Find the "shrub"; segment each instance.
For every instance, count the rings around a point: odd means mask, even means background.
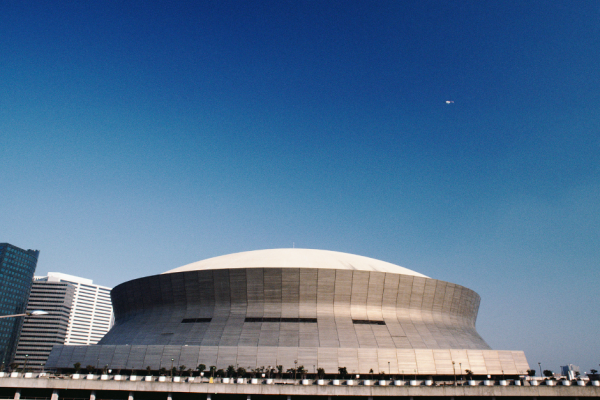
[[[246,372],[245,368],[241,367],[239,367],[236,371],[237,376],[241,378],[245,377],[246,376]]]
[[[318,368],[317,371],[317,375],[319,379],[324,379],[325,375],[325,370],[322,368]]]

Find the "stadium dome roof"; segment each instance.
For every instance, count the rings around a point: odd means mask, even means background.
[[[362,256],[339,252],[323,250],[305,249],[291,248],[293,249],[276,249],[260,250],[237,253],[215,257],[196,262],[167,271],[165,274],[192,271],[222,269],[247,268],[304,268],[335,269],[384,272],[429,278],[424,275],[406,268],[383,261]]]

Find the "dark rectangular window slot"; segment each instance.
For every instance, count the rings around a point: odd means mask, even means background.
[[[317,318],[288,318],[266,317],[246,317],[244,322],[264,322],[287,323],[317,323]]]
[[[188,319],[184,319],[180,322],[185,323],[206,323],[211,322],[212,318],[186,318]]]
[[[356,324],[360,324],[377,325],[386,325],[385,321],[364,320],[353,320],[353,323]]]

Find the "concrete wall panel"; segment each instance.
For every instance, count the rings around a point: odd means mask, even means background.
[[[275,366],[281,364],[286,369],[302,364],[309,373],[320,367],[325,368],[327,373],[335,373],[339,367],[346,367],[349,373],[367,374],[372,368],[374,373],[389,372],[400,375],[404,374],[406,379],[410,379],[412,374],[425,375],[452,375],[455,371],[457,376],[466,375],[466,370],[471,369],[476,375],[499,374],[513,375],[522,374],[529,368],[524,353],[520,351],[468,350],[414,349],[371,349],[339,348],[267,347],[263,348],[243,346],[125,346],[121,345],[111,346],[94,345],[96,346],[56,346],[49,359],[48,368],[57,368],[57,362],[62,362],[71,369],[76,360],[91,360],[101,354],[106,359],[110,358],[113,362],[107,365],[113,370],[121,367],[113,361],[125,354],[130,363],[129,369],[143,370],[147,365],[156,370],[162,367],[169,369],[173,358],[173,366],[178,368],[182,365],[193,369],[202,362],[207,368],[212,365],[225,369],[230,365],[247,368]]]

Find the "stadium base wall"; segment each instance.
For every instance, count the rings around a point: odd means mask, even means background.
[[[45,368],[73,368],[74,363],[81,363],[82,367],[90,365],[100,368],[144,370],[149,366],[155,371],[163,367],[169,369],[172,363],[176,367],[183,365],[193,369],[200,364],[225,369],[230,365],[252,369],[259,365],[264,367],[282,365],[285,370],[296,367],[294,360],[311,374],[315,368],[324,368],[327,373],[338,373],[338,367],[346,367],[349,373],[365,374],[370,371],[396,374],[445,375],[458,374],[470,369],[475,375],[498,374],[517,375],[525,374],[529,366],[523,351],[439,349],[318,348],[287,347],[189,346],[157,345],[111,345],[69,346],[54,346]]]

